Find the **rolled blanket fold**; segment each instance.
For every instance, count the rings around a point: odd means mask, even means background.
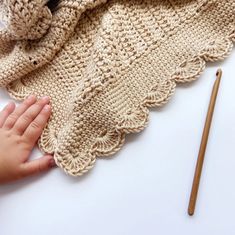
[[[48,153],[53,153],[57,164],[67,173],[74,176],[81,175],[93,167],[97,157],[110,156],[119,150],[125,141],[125,134],[142,131],[148,124],[149,108],[165,104],[173,94],[177,83],[190,82],[198,78],[204,70],[206,62],[221,60],[227,57],[231,51],[235,40],[235,0],[157,0],[60,0],[52,12],[47,1],[39,0],[35,1],[25,0],[4,0],[1,7],[5,13],[5,27],[0,33],[0,86],[6,87],[11,96],[19,100],[23,100],[30,94],[35,94],[39,97],[46,95],[51,96],[52,115],[38,142],[41,150]]]

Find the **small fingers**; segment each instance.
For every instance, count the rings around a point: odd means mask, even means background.
[[[30,123],[30,124],[25,131],[23,135],[27,139],[33,144],[37,141],[41,134],[50,116],[51,112],[51,108],[49,105],[45,105],[41,111],[38,115],[34,120],[34,121]]]
[[[0,113],[0,128],[2,127],[8,117],[15,109],[15,104],[12,102],[9,103],[9,104],[4,107],[4,108]]]
[[[17,107],[15,109],[7,118],[4,123],[3,126],[4,129],[11,129],[14,125],[15,123],[18,119],[30,106],[36,102],[36,96],[32,95],[31,95]]]
[[[36,174],[46,171],[55,166],[55,162],[53,156],[49,155],[46,155],[38,159],[28,162],[25,163],[21,165],[21,169],[20,169],[22,177],[25,177]]]
[[[40,99],[36,102],[36,103],[30,106],[18,119],[15,123],[12,129],[13,129],[14,132],[20,135],[22,135],[31,123],[34,123],[35,125],[38,124],[34,122],[34,120],[39,114],[42,110],[45,105],[49,103],[49,97],[44,97]]]

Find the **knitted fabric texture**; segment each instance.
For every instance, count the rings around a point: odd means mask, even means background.
[[[38,142],[40,149],[45,152],[54,154],[55,162],[67,173],[74,176],[81,175],[93,167],[97,158],[112,155],[120,149],[124,142],[126,134],[142,131],[147,124],[150,107],[163,105],[170,99],[178,83],[190,82],[198,78],[205,68],[205,62],[221,60],[228,56],[235,40],[235,0],[229,0],[79,0],[60,0],[56,8],[51,11],[46,0],[1,0],[0,6],[4,28],[0,32],[0,87],[6,87],[11,96],[21,101],[31,94],[35,94],[39,97],[46,95],[51,96],[52,115]]]

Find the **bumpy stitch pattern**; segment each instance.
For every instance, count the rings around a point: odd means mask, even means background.
[[[50,95],[53,113],[38,142],[40,149],[45,152],[54,154],[55,161],[65,172],[73,176],[81,175],[93,167],[97,158],[111,155],[118,151],[124,143],[126,134],[138,132],[144,129],[148,122],[149,108],[163,105],[171,98],[178,83],[190,82],[198,78],[205,68],[206,62],[222,60],[227,57],[232,49],[235,38],[235,0],[229,0],[113,0],[60,0],[56,8],[50,11],[46,0],[3,0],[0,4],[5,26],[0,32],[0,86],[6,87],[11,96],[21,101],[31,94],[35,94],[39,97],[46,95]]]

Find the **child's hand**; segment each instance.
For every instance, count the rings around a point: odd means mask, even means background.
[[[35,96],[31,96],[16,108],[14,103],[9,103],[0,113],[0,183],[4,183],[12,181],[38,173],[49,169],[55,165],[53,157],[49,155],[46,155],[36,160],[31,161],[27,161],[32,150],[43,130],[51,113],[51,109],[49,105],[49,98],[47,97],[37,100]]]

